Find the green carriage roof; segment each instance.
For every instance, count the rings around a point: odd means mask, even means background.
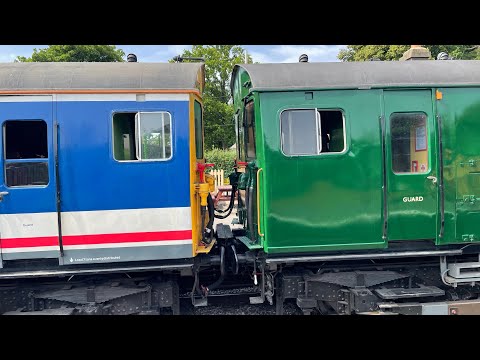
[[[203,83],[198,85],[199,71],[203,71],[199,79],[203,79],[204,64],[200,63],[146,63],[128,62],[124,63],[114,62],[76,62],[46,63],[39,62],[19,63],[0,63],[0,91],[31,90],[112,90],[116,89],[137,90],[188,90],[203,87]]]
[[[241,67],[248,72],[251,82],[250,89],[260,91],[290,90],[303,89],[349,89],[385,87],[452,86],[467,86],[480,85],[480,61],[468,60],[446,60],[442,61],[424,60],[414,61],[382,61],[348,62],[288,63],[260,64],[240,64],[235,66],[232,77],[231,88],[233,93],[234,80]]]

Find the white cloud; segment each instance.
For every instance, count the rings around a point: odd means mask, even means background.
[[[192,46],[193,45],[169,45],[167,48],[168,53],[174,55],[181,55],[185,49],[187,49],[191,50]]]
[[[262,63],[277,63],[298,62],[298,59],[301,54],[307,54],[310,62],[335,61],[339,61],[337,58],[337,54],[344,45],[273,45],[269,46],[255,46],[255,50],[248,51],[252,56],[253,60]]]
[[[267,63],[292,62],[298,62],[298,57],[304,53],[308,55],[310,62],[333,61],[338,61],[337,56],[340,49],[344,47],[343,45],[242,45],[252,57],[254,62]],[[116,45],[127,53],[136,53],[139,62],[165,62],[177,55],[182,54],[185,49],[191,49],[193,45]],[[38,49],[47,45],[0,45],[0,62],[12,62],[18,56],[31,56],[34,47]]]
[[[253,62],[265,63],[269,63],[276,62],[267,54],[262,52],[254,51],[248,51],[248,53],[252,58]]]
[[[191,45],[159,45],[157,46],[131,46],[130,49],[138,56],[138,61],[143,62],[166,62],[172,58],[177,55],[181,55],[185,49],[191,49]]]
[[[0,62],[13,62],[17,56],[15,53],[12,53],[8,54],[0,54]]]
[[[13,62],[17,56],[21,56],[30,57],[32,54],[34,48],[39,49],[44,48],[46,45],[0,45],[0,62]]]

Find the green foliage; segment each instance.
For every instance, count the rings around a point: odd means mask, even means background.
[[[225,149],[229,147],[235,143],[235,131],[233,119],[234,113],[230,91],[230,74],[235,64],[241,63],[245,63],[245,50],[241,47],[237,45],[194,45],[191,51],[185,50],[182,55],[184,57],[205,57],[205,72],[206,82],[204,94],[204,107],[205,111],[204,115],[205,129],[205,149],[211,149],[215,147]],[[252,63],[252,58],[248,55],[248,62]]]
[[[215,148],[205,151],[205,158],[207,163],[214,163],[215,165],[212,169],[223,170],[226,178],[234,169],[233,165],[236,157],[236,150],[226,150]]]
[[[123,62],[125,54],[123,50],[117,48],[113,45],[49,45],[49,47],[42,49],[34,49],[32,56],[28,58],[21,56],[17,56],[16,62]]]
[[[410,47],[410,45],[347,45],[347,47],[339,52],[338,59],[345,61],[366,61],[374,59],[387,61],[394,60],[399,60],[402,56]],[[446,52],[455,59],[480,59],[480,52],[476,45],[422,45],[430,50],[433,59],[441,52]]]

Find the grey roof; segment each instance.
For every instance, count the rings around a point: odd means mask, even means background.
[[[0,63],[0,91],[21,90],[61,90],[116,89],[192,89],[196,88],[197,77],[198,71],[203,70],[204,64],[198,63],[135,63],[99,62],[95,63],[89,62],[72,62],[50,63],[34,62],[32,63]]]
[[[312,89],[359,88],[419,86],[467,86],[480,85],[480,61],[468,60],[412,60],[410,61],[386,61],[344,62],[292,63],[260,64],[244,64],[236,65],[233,71],[232,82],[240,68],[244,68],[249,74],[252,83],[250,87],[253,90],[279,90]]]

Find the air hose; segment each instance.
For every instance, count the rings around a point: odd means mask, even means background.
[[[220,215],[214,214],[215,218],[220,219],[224,219],[228,217],[231,213],[234,207],[234,204],[235,194],[237,190],[237,186],[236,185],[232,185],[232,188],[230,200],[229,204],[227,208],[223,210],[217,209],[215,209],[215,211],[221,214],[227,213],[224,215]]]
[[[207,206],[208,210],[209,220],[205,228],[204,227],[205,219],[205,209],[206,208],[202,207],[202,226],[205,230],[202,236],[202,242],[206,244],[210,244],[213,239],[213,223],[215,215],[214,214],[214,205],[213,200],[210,194],[208,194],[207,199]]]

